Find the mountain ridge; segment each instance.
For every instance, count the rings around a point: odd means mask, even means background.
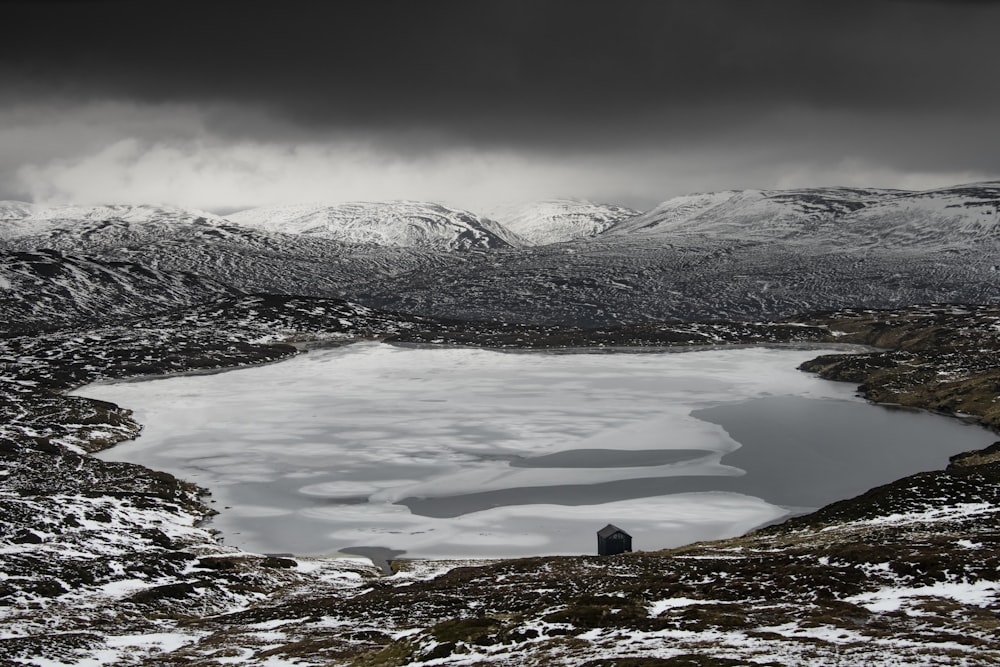
[[[582,200],[564,199],[549,199],[490,209],[489,216],[534,245],[544,245],[600,235],[622,221],[640,214],[637,210],[616,204],[596,203]]]
[[[228,220],[250,227],[279,233],[311,235],[347,243],[407,247],[419,247],[446,250],[482,250],[519,247],[526,244],[518,236],[492,220],[469,211],[453,208],[438,203],[402,200],[390,202],[350,202],[329,205],[311,204],[257,208],[229,214]]]
[[[0,206],[0,248],[12,252],[57,251],[102,262],[124,262],[171,274],[193,274],[237,292],[344,298],[395,311],[465,319],[593,326],[657,320],[754,320],[786,317],[800,312],[849,307],[882,308],[933,302],[997,302],[1000,298],[1000,183],[988,182],[917,192],[863,188],[721,191],[672,198],[645,213],[610,222],[605,215],[623,213],[619,208],[587,204],[596,216],[567,222],[573,234],[605,228],[598,233],[537,245],[476,214],[422,202],[355,205],[365,216],[355,226],[363,237],[369,224],[401,227],[411,218],[430,236],[397,234],[392,244],[358,243],[330,231],[329,207],[310,205],[286,210],[290,223],[267,221],[267,212],[256,209],[254,226],[218,216],[204,217],[193,211],[155,207],[79,207],[81,220],[65,218],[76,209],[67,206],[46,214],[21,201]],[[533,225],[550,213],[577,215],[580,203],[536,204]],[[103,304],[107,299],[96,291],[92,299]],[[379,210],[396,215],[378,221]],[[16,227],[17,220],[42,221]],[[553,238],[565,233],[554,226]]]
[[[679,196],[662,202],[649,211],[622,222],[607,231],[608,235],[668,236],[682,234],[703,234],[721,238],[809,243],[823,242],[840,247],[915,246],[962,247],[980,242],[984,233],[991,239],[1000,239],[1000,182],[993,181],[920,191],[886,190],[862,188],[803,188],[783,190],[732,190]]]
[[[675,196],[643,212],[620,205],[565,199],[546,200],[492,208],[485,215],[433,202],[407,200],[326,204],[298,204],[252,208],[222,216],[200,210],[148,204],[70,205],[47,206],[17,201],[0,201],[0,239],[73,234],[108,222],[131,226],[185,225],[236,232],[239,228],[266,234],[298,235],[332,240],[349,245],[408,247],[445,251],[513,249],[582,239],[636,235],[644,237],[698,234],[741,240],[779,240],[798,243],[820,242],[867,247],[887,244],[900,247],[914,244],[959,247],[1000,238],[1000,181],[986,181],[917,191],[834,186],[813,188],[724,190]]]

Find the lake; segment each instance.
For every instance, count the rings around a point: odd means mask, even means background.
[[[75,393],[133,408],[144,429],[140,438],[101,453],[100,458],[133,462],[169,472],[208,488],[219,515],[212,520],[225,542],[251,551],[323,554],[378,548],[413,557],[495,557],[595,553],[597,530],[611,522],[633,534],[635,548],[649,550],[740,534],[760,525],[855,494],[914,472],[942,468],[951,454],[986,446],[996,438],[986,430],[937,415],[872,406],[854,395],[853,385],[826,381],[795,369],[801,362],[834,350],[752,348],[660,353],[516,353],[469,349],[422,349],[364,343],[307,353],[282,363],[218,373],[85,386]]]

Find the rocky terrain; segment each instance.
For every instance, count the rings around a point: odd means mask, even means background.
[[[677,198],[635,217],[565,221],[586,234],[539,245],[474,214],[410,203],[338,226],[353,209],[305,208],[233,219],[161,207],[38,207],[14,202],[0,211],[0,664],[201,665],[667,665],[994,665],[1000,663],[998,575],[999,446],[941,461],[941,469],[916,475],[737,539],[606,558],[534,558],[497,562],[396,562],[389,577],[363,559],[316,559],[242,552],[224,545],[210,529],[211,497],[183,480],[137,466],[100,461],[89,454],[135,436],[141,428],[126,407],[63,394],[88,382],[172,373],[213,372],[240,365],[278,361],[311,348],[374,339],[400,344],[562,349],[853,343],[878,349],[808,361],[802,370],[854,384],[872,401],[941,412],[1000,428],[1000,312],[996,256],[998,185],[978,184],[921,193],[856,189],[726,192]],[[378,235],[378,220],[405,218],[388,237]],[[543,207],[524,219],[545,219]]]
[[[66,255],[54,250],[43,249],[36,251],[0,252],[0,304],[4,317],[0,324],[0,331],[11,332],[70,325],[78,323],[120,319],[134,314],[194,305],[211,299],[233,294],[233,290],[217,282],[188,273],[163,271],[130,262],[107,261],[88,256]]]
[[[757,321],[837,308],[894,308],[921,302],[996,303],[999,286],[1000,185],[986,182],[920,193],[851,188],[721,192],[673,198],[645,213],[632,216],[621,206],[544,201],[500,215],[532,241],[481,215],[419,201],[257,209],[222,218],[199,212],[136,206],[43,209],[13,202],[0,206],[0,250],[37,252],[43,249],[108,262],[125,262],[164,272],[195,275],[241,293],[264,293],[344,298],[376,308],[449,318],[568,325],[601,326],[648,321],[740,320]],[[18,281],[0,262],[0,283]]]

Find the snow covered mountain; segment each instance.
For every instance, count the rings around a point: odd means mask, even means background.
[[[69,234],[86,235],[110,235],[113,229],[121,230],[127,228],[134,230],[143,228],[161,234],[165,226],[193,225],[206,229],[225,225],[226,219],[204,211],[164,206],[123,204],[90,206],[63,205],[57,206],[44,206],[14,201],[1,201],[0,206],[0,240],[40,235],[56,236]]]
[[[726,191],[682,196],[665,201],[650,211],[622,222],[607,231],[608,235],[633,234],[667,239],[689,234],[699,234],[717,238],[789,243],[855,249],[878,247],[942,249],[975,246],[1000,240],[1000,182],[959,186],[921,192],[851,188],[821,188],[765,191],[761,190]]]
[[[277,245],[272,236],[236,225],[216,215],[201,211],[160,206],[139,205],[69,206],[44,207],[20,202],[1,202],[0,207],[0,248],[28,251],[47,249],[72,254],[95,255],[110,261],[137,261],[150,268],[158,268],[161,258],[165,258],[167,270],[197,270],[197,266],[187,265],[178,266],[169,259],[172,254],[189,255],[219,243],[226,243],[257,254]]]
[[[394,311],[463,319],[591,325],[657,320],[780,318],[810,311],[851,307],[890,307],[929,302],[996,303],[1000,298],[1000,264],[998,260],[1000,183],[984,183],[920,192],[848,188],[721,192],[672,198],[647,213],[622,219],[589,236],[627,208],[552,201],[523,212],[521,228],[537,245],[483,217],[433,204],[410,202],[250,210],[227,218],[161,207],[60,207],[54,211],[15,202],[0,207],[0,250],[31,252],[47,249],[104,262],[128,262],[167,275],[192,274],[240,292],[343,298]],[[95,282],[95,305],[110,302]],[[69,310],[98,312],[97,307],[70,304]],[[589,235],[549,244],[583,230]]]
[[[398,201],[394,202],[356,202],[331,205],[303,205],[257,208],[230,214],[228,219],[241,225],[273,232],[314,236],[351,244],[365,244],[396,247],[415,247],[445,250],[482,250],[524,246],[524,241],[496,222],[467,211],[428,202]]]
[[[845,216],[842,221],[846,232],[858,239],[859,243],[871,246],[891,246],[905,248],[926,247],[970,249],[982,246],[994,247],[1000,240],[1000,182],[987,182],[920,192],[903,193],[874,202]]]
[[[626,219],[639,215],[639,211],[627,207],[609,204],[601,204],[576,200],[558,199],[526,203],[498,208],[490,212],[490,217],[534,245],[541,245],[561,242],[598,235]]]
[[[368,245],[351,245],[317,235],[267,231],[237,224],[216,216],[200,216],[197,212],[149,207],[61,207],[55,212],[24,204],[6,206],[8,220],[0,219],[0,250],[28,252],[51,251],[107,262],[133,264],[167,274],[189,273],[222,283],[244,292],[336,296],[353,293],[354,286],[381,281],[386,277],[413,271],[434,272],[434,266],[451,261],[461,262],[465,253],[431,249]],[[77,291],[77,298],[84,299],[84,291]],[[105,298],[96,292],[97,302]]]
[[[19,221],[32,215],[36,208],[34,204],[26,202],[6,200],[0,202],[0,223],[5,223],[0,229],[6,228],[6,223],[13,221]]]
[[[555,245],[527,247],[515,253],[441,267],[432,274],[407,274],[404,280],[387,279],[356,297],[383,308],[455,317],[595,325],[646,320],[737,319],[779,318],[816,310],[855,306],[882,308],[929,302],[995,303],[1000,297],[1000,264],[997,260],[998,206],[1000,196],[999,184],[985,183],[921,192],[850,188],[730,191],[673,198],[645,214],[626,219],[600,234]]]
[[[897,194],[893,191],[844,188],[813,189],[769,191],[757,190],[727,191],[686,195],[666,200],[650,211],[621,223],[610,230],[610,234],[635,234],[665,236],[694,233],[709,235],[714,237],[765,240],[817,240],[829,231],[840,229],[837,221],[847,214]]]

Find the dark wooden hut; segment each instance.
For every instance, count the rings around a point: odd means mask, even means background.
[[[597,532],[598,542],[598,554],[602,556],[608,556],[632,551],[632,537],[625,531],[612,524],[609,524]]]

